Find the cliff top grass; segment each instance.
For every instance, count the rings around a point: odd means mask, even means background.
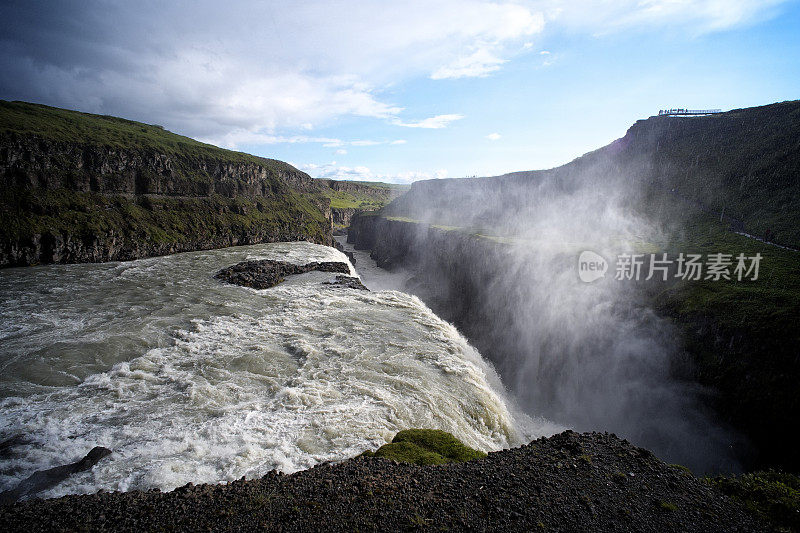
[[[344,180],[350,183],[367,187],[377,189],[381,189],[399,191],[407,191],[412,186],[408,184],[398,184],[385,182],[369,181]],[[340,181],[344,181],[342,180],[333,180],[326,178],[319,178],[319,181],[323,182]]]
[[[782,531],[800,531],[800,477],[788,473],[772,471],[760,471],[736,476],[708,478],[706,480],[726,495],[741,503],[747,510],[763,519],[769,520]]]
[[[323,184],[322,193],[330,200],[332,208],[341,209],[359,209],[365,211],[376,211],[388,204],[393,197],[401,191],[407,190],[410,186],[406,185],[379,182],[347,181],[348,184],[356,185],[359,190],[337,190],[332,187],[332,180],[326,179],[317,179],[318,183]]]
[[[328,223],[322,214],[304,195],[291,191],[277,198],[257,197],[251,198],[243,197],[229,198],[216,195],[205,197],[188,197],[132,196],[72,191],[64,189],[46,190],[16,189],[5,189],[4,201],[0,205],[0,240],[13,241],[30,239],[35,235],[59,235],[74,239],[93,238],[113,233],[121,240],[129,243],[142,242],[159,245],[188,243],[194,240],[211,242],[227,235],[237,236],[258,233],[279,235],[289,233],[319,242],[324,242]]]
[[[795,324],[800,316],[800,252],[781,248],[734,233],[707,215],[695,217],[679,237],[663,244],[663,251],[669,252],[671,257],[677,257],[677,253],[692,253],[706,255],[714,253],[732,254],[734,258],[741,253],[748,257],[761,254],[758,279],[738,281],[736,279],[715,281],[709,280],[681,281],[671,286],[656,298],[658,306],[681,315],[713,315],[718,324],[730,330],[745,328],[752,333],[770,336],[769,332],[784,329],[786,334],[793,332],[797,336]]]
[[[0,133],[7,135],[35,136],[57,142],[70,142],[94,145],[123,150],[155,151],[191,159],[212,158],[231,163],[251,163],[263,166],[273,171],[298,172],[295,168],[284,162],[224,149],[173,133],[158,125],[152,125],[112,116],[92,114],[31,103],[0,100]]]
[[[486,457],[485,453],[466,446],[452,435],[442,430],[424,429],[411,429],[398,432],[391,443],[384,445],[374,452],[367,451],[361,455],[379,457],[420,465],[435,465],[456,462],[463,462]]]
[[[359,209],[367,211],[373,211],[378,210],[388,203],[387,189],[376,187],[375,193],[371,193],[344,191],[339,191],[324,187],[322,190],[323,195],[329,199],[331,203],[331,208],[344,209]]]

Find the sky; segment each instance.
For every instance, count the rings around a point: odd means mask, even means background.
[[[489,1],[461,0],[382,2],[365,0],[240,2],[236,1],[25,1],[0,1],[0,99],[28,101],[141,121],[223,147],[287,161],[315,177],[407,183],[421,179],[492,175],[557,166],[621,137],[634,122],[671,107],[735,109],[800,98],[800,0],[573,0]]]

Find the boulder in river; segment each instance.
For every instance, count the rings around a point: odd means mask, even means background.
[[[50,488],[63,481],[73,474],[91,469],[99,461],[112,453],[109,449],[97,445],[83,458],[77,462],[36,472],[21,482],[16,488],[0,493],[0,504],[12,503],[24,497],[33,495]]]
[[[350,275],[350,266],[343,262],[313,262],[302,265],[273,260],[250,260],[241,262],[221,270],[215,274],[215,278],[230,283],[257,289],[264,289],[273,287],[284,281],[285,276],[300,274],[312,271],[330,272]]]
[[[351,276],[345,275],[337,275],[333,281],[323,282],[323,284],[330,285],[335,287],[348,288],[369,291],[369,290],[361,281],[358,277]]]

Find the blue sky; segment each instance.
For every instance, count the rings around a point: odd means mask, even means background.
[[[800,98],[800,2],[773,0],[665,0],[485,2],[473,1],[344,2],[188,3],[62,2],[55,5],[6,2],[1,9],[0,67],[7,73],[0,82],[0,98],[25,100],[161,124],[170,130],[230,148],[287,161],[317,177],[405,182],[426,178],[486,175],[556,166],[619,138],[633,122],[667,107],[732,109]]]

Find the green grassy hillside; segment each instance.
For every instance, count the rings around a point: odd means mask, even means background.
[[[800,462],[794,441],[775,437],[776,433],[795,427],[800,419],[800,396],[797,392],[797,377],[800,373],[798,350],[800,341],[800,253],[768,245],[734,233],[717,218],[691,211],[685,213],[691,221],[687,232],[658,247],[674,258],[680,252],[701,254],[705,257],[712,253],[762,255],[757,281],[717,280],[682,280],[652,285],[648,291],[653,307],[677,326],[682,338],[682,348],[688,356],[683,369],[689,378],[715,390],[714,406],[725,420],[748,436],[758,454],[755,466],[779,466],[800,472]]]
[[[15,101],[11,102],[0,100],[0,135],[6,136],[10,135],[31,136],[58,142],[87,144],[122,150],[147,150],[188,159],[210,158],[229,163],[253,163],[280,171],[297,171],[291,165],[277,160],[263,158],[244,153],[224,149],[173,133],[158,125],[151,125],[112,116],[85,113],[38,104]]]
[[[330,200],[332,209],[357,209],[367,211],[379,210],[386,205],[393,199],[409,189],[410,185],[405,185],[376,182],[350,181],[346,183],[346,187],[338,187],[344,182],[336,182],[336,184],[330,180],[318,180],[324,185],[323,194]]]
[[[173,252],[270,241],[303,239],[329,244],[331,231],[325,187],[287,163],[223,149],[166,131],[161,127],[114,117],[89,114],[29,103],[0,101],[0,266],[127,259]]]

